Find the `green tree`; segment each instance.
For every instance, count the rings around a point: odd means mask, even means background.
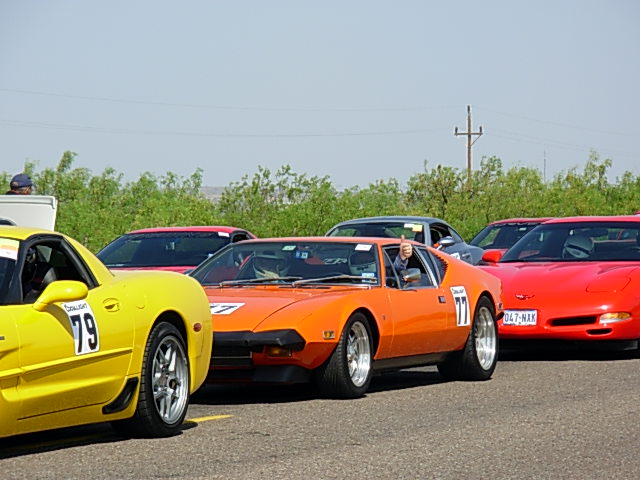
[[[260,236],[297,235],[319,234],[325,219],[331,213],[331,209],[336,197],[336,191],[327,177],[311,177],[294,173],[289,165],[284,165],[272,177],[271,170],[259,166],[258,171],[250,180],[245,174],[239,182],[232,183],[224,191],[215,209],[228,225],[243,226]]]
[[[597,152],[591,152],[582,172],[575,166],[566,172],[557,173],[548,186],[545,201],[553,206],[552,214],[556,216],[591,215],[607,215],[620,213],[620,205],[612,203],[617,187],[610,185],[607,179],[607,172],[613,162],[609,159],[601,160]]]
[[[504,218],[521,217],[616,214],[630,214],[640,209],[640,178],[627,171],[613,183],[608,180],[612,159],[601,160],[597,152],[591,152],[582,170],[575,167],[556,175],[546,183],[538,169],[515,167],[505,171],[501,159],[495,156],[482,159],[479,168],[468,181],[466,171],[440,165],[428,169],[425,161],[423,171],[410,177],[404,189],[396,179],[379,180],[363,188],[354,186],[338,191],[328,178],[295,173],[287,164],[274,173],[259,165],[253,177],[245,176],[225,188],[219,201],[213,203],[201,193],[203,171],[199,169],[186,179],[171,172],[157,176],[145,171],[137,180],[124,183],[122,174],[109,167],[97,176],[85,168],[75,168],[76,152],[66,151],[56,167],[38,172],[34,163],[26,163],[24,170],[36,182],[37,194],[57,196],[58,214],[56,229],[77,239],[95,251],[117,236],[137,228],[160,226],[229,225],[246,228],[259,236],[322,235],[336,223],[353,218],[383,215],[411,215],[439,217],[445,219],[467,239],[491,221]],[[7,185],[12,174],[1,172],[0,177]]]

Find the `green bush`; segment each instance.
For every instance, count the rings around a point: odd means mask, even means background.
[[[545,182],[540,171],[531,168],[517,167],[504,171],[501,160],[496,157],[485,158],[469,179],[465,171],[439,165],[429,169],[425,161],[424,171],[410,176],[405,189],[394,179],[376,181],[365,188],[354,186],[340,191],[335,188],[328,177],[311,177],[293,172],[286,164],[274,173],[260,165],[257,172],[227,186],[218,200],[212,202],[202,192],[202,169],[198,170],[186,179],[169,172],[159,177],[147,172],[134,182],[123,182],[123,175],[108,167],[97,177],[85,168],[72,168],[77,154],[68,151],[64,153],[56,168],[37,172],[34,163],[27,163],[25,170],[37,184],[37,194],[57,196],[58,214],[56,229],[77,239],[95,252],[114,238],[132,229],[157,226],[230,225],[246,228],[261,237],[274,236],[322,235],[334,224],[351,218],[379,215],[414,215],[439,217],[449,221],[467,240],[490,221],[513,217],[628,214],[640,209],[640,178],[626,172],[612,184],[606,178],[613,161],[601,160],[596,152],[591,153],[582,171],[572,168]],[[0,180],[8,186],[10,174],[0,172]]]

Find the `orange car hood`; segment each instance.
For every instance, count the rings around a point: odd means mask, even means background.
[[[554,297],[584,293],[592,293],[619,292],[627,287],[632,281],[633,277],[640,276],[640,266],[619,262],[576,262],[554,263],[547,262],[543,263],[508,263],[479,267],[500,278],[502,282],[505,302],[508,304],[515,295],[526,296],[534,295],[540,299],[549,296]]]
[[[315,308],[334,301],[343,301],[350,290],[356,295],[361,292],[362,288],[343,287],[297,289],[268,286],[253,288],[229,288],[205,287],[205,291],[212,306],[212,310],[217,309],[218,314],[214,316],[214,331],[223,331],[256,330],[264,322],[276,313],[287,308],[292,309],[292,315],[289,319],[289,327],[294,328],[295,324],[314,312]],[[225,315],[225,308],[229,309],[230,313]]]

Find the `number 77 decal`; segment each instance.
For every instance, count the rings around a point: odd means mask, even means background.
[[[456,310],[456,320],[457,326],[466,326],[470,325],[470,315],[468,299],[465,288],[464,286],[452,286],[451,291],[454,299]]]

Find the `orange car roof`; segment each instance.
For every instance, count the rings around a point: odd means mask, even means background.
[[[319,236],[305,236],[303,237],[274,237],[246,240],[242,243],[250,242],[254,243],[265,242],[302,242],[306,241],[313,242],[336,243],[370,243],[382,245],[398,244],[401,238],[377,237],[373,237],[337,236],[333,237]],[[407,239],[408,242],[418,245],[424,245],[416,242]]]

